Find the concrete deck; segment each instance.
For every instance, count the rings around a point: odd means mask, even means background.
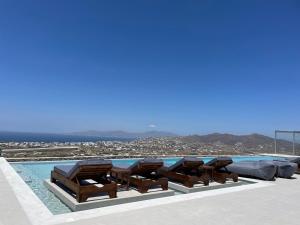
[[[149,225],[157,224],[172,225],[192,224],[190,225],[207,224],[213,225],[218,224],[230,225],[234,224],[253,225],[261,224],[280,225],[286,224],[293,225],[298,225],[300,220],[299,206],[300,194],[300,175],[295,175],[293,179],[289,180],[285,179],[278,179],[274,182],[264,181],[257,184],[246,185],[228,188],[188,194],[161,198],[157,204],[157,199],[106,207],[101,209],[95,209],[59,215],[50,215],[40,202],[33,194],[19,176],[11,169],[6,161],[0,158],[0,225],[52,225],[56,224],[67,225],[130,225],[134,224]]]
[[[293,225],[299,225],[300,216],[299,211],[300,189],[300,176],[296,175],[294,180],[277,179],[275,185],[261,188],[214,196],[205,197],[200,199],[189,200],[172,204],[168,204],[157,207],[152,207],[145,209],[139,209],[107,216],[102,216],[98,218],[87,219],[80,221],[67,223],[70,225],[93,225],[97,224],[106,225],[126,225],[135,224],[146,225],[150,225],[163,223],[165,225],[179,225],[186,224],[195,225],[204,224],[217,225],[221,224],[226,225],[238,224],[249,225],[282,225],[286,224]]]
[[[3,225],[29,225],[31,224],[20,204],[17,199],[12,189],[7,185],[7,181],[2,171],[0,171],[0,200],[1,198],[0,205],[0,224]]]

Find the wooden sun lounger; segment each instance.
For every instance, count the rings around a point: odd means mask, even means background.
[[[51,182],[60,184],[72,191],[75,195],[78,202],[86,201],[88,197],[99,195],[101,193],[107,193],[111,199],[117,197],[117,183],[113,182],[108,179],[107,174],[111,169],[112,165],[111,161],[107,160],[85,160],[77,162],[74,166],[65,166],[67,165],[55,166],[51,173]],[[92,180],[95,181],[91,183],[86,180]]]
[[[168,179],[160,176],[157,170],[163,166],[163,161],[158,159],[152,159],[148,158],[139,160],[130,166],[126,168],[118,167],[113,167],[111,171],[111,177],[119,181],[123,181],[132,186],[136,187],[140,193],[146,193],[151,188],[156,187],[160,187],[164,190],[168,190]]]
[[[205,170],[204,172],[203,172],[198,169],[199,167],[203,166],[204,162],[200,159],[195,157],[185,157],[180,160],[171,166],[167,167],[164,167],[159,170],[159,173],[168,178],[169,180],[180,183],[185,186],[190,188],[194,186],[194,184],[196,184],[200,182],[204,184],[204,185],[208,185],[209,183],[209,177]]]
[[[239,181],[238,180],[238,175],[235,173],[230,172],[226,170],[226,166],[230,165],[233,162],[231,158],[229,157],[218,157],[216,158],[215,158],[206,163],[205,166],[208,166],[212,168],[210,175],[210,179],[216,182],[224,184],[225,183],[227,179],[231,179],[235,182]]]

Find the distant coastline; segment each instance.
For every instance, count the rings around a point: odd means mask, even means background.
[[[16,132],[7,132],[4,131],[0,132],[0,142],[43,142],[47,143],[56,142],[87,142],[108,141],[130,141],[134,140],[134,138],[130,138],[108,137],[87,136],[73,135],[58,134],[44,133],[38,133]]]

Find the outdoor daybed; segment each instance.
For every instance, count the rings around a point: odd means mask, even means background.
[[[238,174],[240,176],[256,178],[264,180],[274,180],[277,170],[277,166],[269,161],[264,160],[261,160],[257,161],[247,161],[235,162],[227,166],[226,167],[226,171],[227,171]]]
[[[276,177],[287,178],[291,178],[296,171],[297,171],[298,167],[299,166],[295,163],[284,160],[273,160],[272,163],[274,163],[276,167],[277,165]]]

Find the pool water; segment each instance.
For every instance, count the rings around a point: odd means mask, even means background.
[[[51,192],[45,187],[43,183],[45,179],[49,179],[51,171],[55,165],[73,165],[78,161],[72,160],[66,161],[58,161],[36,162],[23,162],[11,163],[12,166],[33,191],[41,200],[53,214],[61,214],[71,212],[71,210],[63,203]],[[278,159],[278,157],[264,156],[233,156],[232,158],[234,162],[249,160],[255,161],[262,160],[269,160]],[[114,166],[123,166],[130,165],[138,159],[113,159],[112,161]],[[165,165],[168,166],[173,164],[182,158],[164,158],[163,160]],[[215,157],[202,157],[203,161],[207,162]]]

